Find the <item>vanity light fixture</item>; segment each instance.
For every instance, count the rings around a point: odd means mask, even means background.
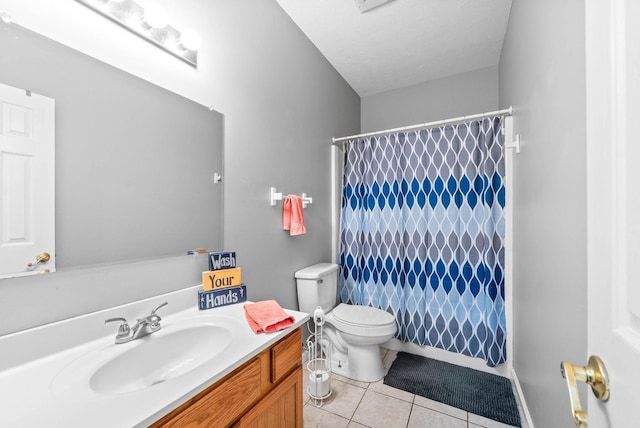
[[[192,50],[196,51],[200,48],[201,44],[201,39],[198,33],[192,29],[188,28],[183,30],[181,39],[179,40],[181,45],[188,50]]]
[[[150,28],[160,30],[164,28],[168,25],[168,15],[166,11],[162,6],[154,2],[150,2],[144,9],[144,15],[142,19],[143,23]]]
[[[150,1],[145,2],[144,6],[137,3],[133,0],[75,0],[81,3],[113,21],[171,54],[197,68],[197,52],[201,44],[201,39],[197,32],[191,29],[180,31],[168,24],[168,15],[166,11],[160,4]]]

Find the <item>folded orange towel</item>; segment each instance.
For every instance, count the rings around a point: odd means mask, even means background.
[[[306,234],[306,229],[304,223],[304,215],[302,199],[300,196],[294,195],[290,195],[285,198],[283,205],[283,226],[284,230],[290,230],[290,235],[292,236]]]
[[[250,327],[256,334],[264,332],[275,332],[286,328],[295,323],[295,318],[285,312],[275,300],[264,301],[244,304],[245,315]]]

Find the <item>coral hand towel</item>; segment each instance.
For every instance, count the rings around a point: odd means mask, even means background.
[[[285,198],[283,205],[283,226],[284,230],[289,230],[291,236],[306,234],[306,229],[304,223],[304,215],[302,199],[300,196],[294,195],[290,195]]]
[[[245,315],[250,327],[256,334],[266,332],[275,332],[286,328],[294,324],[295,318],[285,312],[275,300],[264,301],[244,304]]]

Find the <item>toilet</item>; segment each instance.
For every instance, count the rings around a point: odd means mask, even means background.
[[[326,355],[331,355],[331,371],[351,379],[367,382],[379,381],[385,375],[379,345],[392,338],[397,330],[394,316],[380,309],[366,306],[337,303],[337,285],[338,265],[330,263],[319,263],[300,270],[295,273],[300,311],[313,314],[317,307],[321,307],[325,312],[323,331],[325,341],[322,345]]]

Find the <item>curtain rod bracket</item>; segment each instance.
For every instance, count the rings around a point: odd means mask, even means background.
[[[511,142],[506,142],[505,144],[505,148],[510,149],[515,149],[517,154],[521,153],[520,134],[516,134],[515,139]]]

